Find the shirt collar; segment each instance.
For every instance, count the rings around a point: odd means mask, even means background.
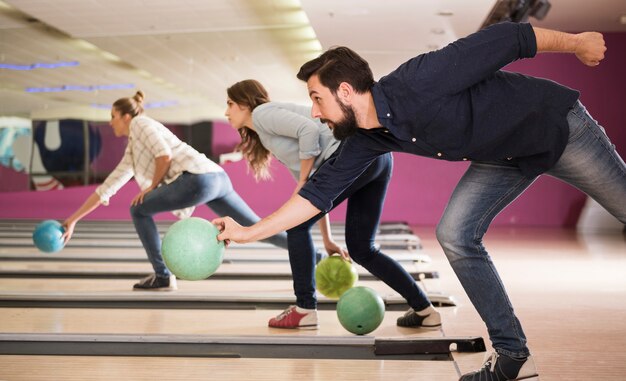
[[[382,126],[388,127],[391,122],[393,115],[386,100],[386,98],[379,83],[375,82],[371,88],[371,92],[374,102],[378,119]]]

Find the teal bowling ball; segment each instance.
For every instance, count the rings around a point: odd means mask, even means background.
[[[338,299],[345,292],[354,286],[358,279],[358,275],[357,271],[350,261],[345,260],[339,255],[334,255],[324,259],[317,264],[315,271],[316,288],[320,293],[329,298],[334,299]]]
[[[342,295],[337,304],[337,315],[340,322],[343,327],[350,332],[359,335],[365,335],[375,330],[383,322],[385,311],[385,306],[381,297],[373,289],[366,287],[358,286],[350,289]]]
[[[162,243],[162,254],[166,265],[171,272],[178,278],[186,280],[200,280],[208,278],[218,269],[223,259],[225,247],[223,242],[217,240],[218,231],[217,227],[207,220],[196,217],[191,217],[176,222],[167,230]]]
[[[60,251],[64,246],[63,240],[61,237],[65,231],[61,224],[55,220],[45,220],[38,224],[35,228],[32,235],[33,241],[36,247],[43,252],[52,253]]]

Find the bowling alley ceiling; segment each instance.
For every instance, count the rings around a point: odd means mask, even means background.
[[[300,65],[332,45],[347,45],[358,51],[370,62],[376,79],[414,55],[439,48],[456,39],[478,30],[496,4],[497,0],[227,0],[0,0],[0,116],[18,116],[36,119],[79,118],[93,120],[108,120],[110,103],[139,89],[146,92],[150,115],[167,122],[189,123],[201,120],[223,119],[226,88],[236,81],[252,77],[265,84],[274,100],[308,104],[305,86],[294,77]],[[598,0],[592,1],[550,0],[552,7],[543,21],[530,20],[534,25],[569,31],[595,30],[606,32],[626,32],[626,2],[622,0]]]

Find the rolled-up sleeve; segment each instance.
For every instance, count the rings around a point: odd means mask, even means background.
[[[95,192],[100,198],[100,202],[104,205],[109,205],[109,199],[118,192],[120,188],[128,182],[134,175],[132,159],[130,148],[128,145],[122,159],[113,171],[109,175],[101,185],[96,188]]]

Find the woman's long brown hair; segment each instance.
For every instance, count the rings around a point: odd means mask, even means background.
[[[237,145],[236,150],[241,151],[249,166],[252,170],[257,181],[261,179],[266,180],[271,178],[271,174],[269,170],[271,162],[271,152],[263,146],[257,133],[249,127],[243,127],[237,130],[241,137],[241,142]],[[265,88],[257,80],[248,79],[236,83],[227,89],[228,98],[239,106],[245,106],[249,108],[251,112],[258,106],[270,101],[269,96]]]

